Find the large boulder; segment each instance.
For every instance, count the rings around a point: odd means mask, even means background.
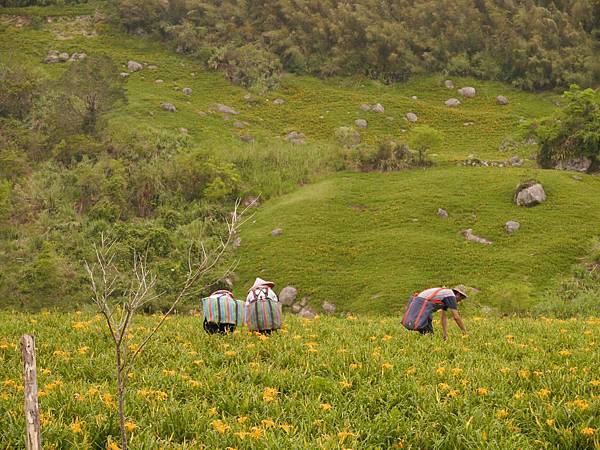
[[[546,199],[546,194],[542,185],[538,182],[534,180],[529,180],[519,184],[516,189],[514,196],[514,202],[519,206],[524,206],[529,207],[537,205],[544,202]]]
[[[284,306],[291,306],[296,300],[298,293],[297,287],[289,286],[285,286],[278,295],[280,303]]]
[[[498,105],[500,105],[504,106],[509,104],[509,102],[508,98],[502,95],[500,95],[496,97],[496,101]]]
[[[139,62],[131,60],[127,62],[127,67],[130,72],[135,72],[141,70],[142,70],[143,66]]]
[[[446,106],[451,107],[458,107],[461,103],[458,99],[454,98],[450,98],[444,102]]]
[[[474,98],[476,94],[476,92],[475,88],[468,86],[469,87],[464,87],[459,89],[458,92],[460,94],[464,97],[467,98]]]
[[[173,113],[177,112],[177,108],[171,103],[167,102],[165,102],[161,104],[161,109],[162,109],[169,112],[173,112]]]
[[[592,164],[591,160],[583,156],[582,157],[569,159],[570,160],[560,161],[555,165],[555,169],[564,170],[568,170],[582,172],[587,172]]]
[[[518,230],[520,227],[520,223],[516,221],[510,220],[511,221],[507,221],[505,225],[505,229],[508,234],[511,234]]]
[[[385,108],[380,103],[376,103],[378,104],[372,105],[374,106],[370,109],[374,112],[379,113],[383,113],[385,112]]]
[[[415,113],[409,112],[407,114],[406,112],[405,119],[408,121],[413,123],[418,121],[418,117]]]

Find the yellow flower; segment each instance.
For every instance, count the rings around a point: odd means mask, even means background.
[[[462,373],[462,369],[457,367],[451,370],[451,373],[455,376],[457,376],[461,374]]]
[[[255,439],[259,439],[263,436],[264,432],[263,430],[257,427],[253,427],[251,433],[250,432],[251,437]]]
[[[515,340],[514,339],[514,335],[506,335],[505,338],[509,341]]]
[[[368,338],[372,341],[374,341],[378,338],[375,336],[370,336],[370,338]]]
[[[340,381],[339,384],[342,389],[344,389],[352,387],[352,383],[347,381]]]
[[[573,400],[572,404],[581,410],[586,410],[589,408],[589,404],[586,400],[580,399],[578,399],[574,401]]]
[[[224,434],[231,427],[225,423],[220,420],[215,420],[211,422],[212,428],[220,434]]]
[[[445,395],[450,398],[455,398],[459,396],[459,391],[457,390],[451,390]]]
[[[49,375],[53,372],[51,370],[47,368],[43,368],[42,370],[41,368],[41,373],[44,375]]]
[[[446,370],[446,368],[444,367],[438,367],[436,370],[436,374],[439,376],[441,376],[445,374]]]
[[[561,350],[560,352],[559,350],[559,355],[564,356],[562,357],[566,357],[571,356],[571,352],[567,350]]]
[[[215,407],[211,408],[208,411],[209,416],[213,417],[213,416],[217,415],[217,408]]]
[[[549,427],[554,427],[555,423],[555,419],[546,419],[546,425],[551,426]]]
[[[351,369],[355,370],[361,367],[361,364],[359,363],[351,363],[350,366]]]
[[[261,420],[261,423],[264,428],[271,428],[275,426],[277,424],[271,419],[265,419]]]
[[[355,434],[348,431],[342,431],[338,433],[338,437],[340,441],[340,442],[344,442],[348,437],[356,437],[356,435]]]
[[[384,335],[382,339],[382,340],[387,341],[391,340],[393,337],[389,335]]]
[[[279,425],[279,428],[283,430],[286,434],[290,434],[289,433],[291,429],[291,427],[290,425],[286,423],[283,423]]]
[[[110,408],[114,407],[115,406],[113,397],[112,396],[110,393],[104,393],[103,395],[102,393],[101,399],[104,404]]]
[[[417,369],[415,367],[411,367],[407,369],[406,372],[407,375],[414,375],[416,373]]]
[[[518,392],[514,394],[514,398],[517,400],[518,400],[524,397],[524,393],[522,391],[518,391]]]
[[[94,396],[98,393],[98,389],[94,387],[90,387],[87,392],[87,394],[89,397],[93,397]]]
[[[537,392],[537,393],[540,398],[544,398],[548,397],[551,392],[551,391],[545,388],[542,389]]]
[[[243,440],[244,439],[251,434],[248,432],[242,431],[238,431],[240,432],[235,432],[234,435]]]
[[[264,401],[268,402],[275,401],[278,394],[279,393],[277,388],[266,387],[263,391],[262,396]]]
[[[249,417],[247,416],[241,416],[236,419],[236,421],[241,424],[242,424],[248,421],[249,419]]]
[[[594,428],[588,427],[586,427],[581,430],[581,434],[582,434],[585,436],[590,437],[594,435],[596,430]]]
[[[500,369],[500,372],[505,375],[509,373],[511,369],[506,367],[504,367]]]
[[[321,403],[320,406],[324,411],[328,411],[328,410],[332,409],[332,405],[328,403]]]
[[[89,351],[89,347],[85,346],[82,347],[78,349],[78,353],[81,355],[85,355]]]
[[[192,363],[197,366],[199,366],[203,365],[203,360],[194,360]]]
[[[476,393],[481,396],[486,396],[489,392],[490,391],[486,388],[484,387],[480,387],[476,389]]]
[[[107,443],[107,450],[120,450],[120,447],[112,440]]]
[[[189,380],[190,385],[194,388],[196,388],[200,386],[202,384],[199,381],[191,379],[192,380]]]
[[[496,412],[496,417],[499,419],[503,419],[507,417],[508,417],[508,411],[505,409],[501,409]]]
[[[168,377],[172,377],[176,375],[176,371],[175,370],[165,369],[163,371],[163,375],[164,375]]]
[[[600,386],[600,380],[599,380],[593,379],[595,380],[591,380],[589,383],[592,387],[596,387]]]
[[[134,431],[137,427],[137,426],[134,422],[128,421],[126,422],[125,423],[125,429],[130,433]]]
[[[81,433],[82,431],[82,425],[84,424],[77,419],[75,419],[75,421],[71,423],[69,427],[73,433]]]
[[[393,368],[393,364],[387,363],[383,363],[382,365],[382,369],[385,370],[385,369],[389,369]]]
[[[225,352],[225,356],[230,357],[232,357],[236,355],[236,353],[237,352],[233,351],[230,350]]]
[[[354,316],[350,315],[348,317],[347,315],[347,320],[354,321],[358,319]]]
[[[522,369],[517,372],[517,373],[520,378],[525,378],[523,379],[529,378],[530,374],[529,370],[525,369]]]

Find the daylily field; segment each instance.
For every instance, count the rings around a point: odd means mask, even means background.
[[[145,350],[129,380],[127,427],[131,433],[131,448],[286,448],[356,448],[560,448],[569,449],[600,448],[600,350],[598,346],[600,319],[574,320],[465,317],[470,334],[463,339],[451,323],[449,340],[444,343],[439,332],[432,339],[403,331],[397,317],[382,318],[362,317],[302,319],[286,315],[285,328],[272,337],[250,334],[244,329],[227,336],[209,336],[203,333],[200,316],[172,317],[154,341]],[[10,449],[24,447],[23,393],[19,341],[22,332],[34,332],[37,342],[43,448],[119,448],[111,346],[101,317],[86,313],[43,313],[34,315],[0,312],[0,447]],[[127,344],[133,349],[142,333],[159,319],[156,315],[139,319]]]

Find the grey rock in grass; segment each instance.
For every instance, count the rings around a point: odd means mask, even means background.
[[[272,101],[274,102],[271,102],[275,105],[281,105],[285,103],[285,101],[283,99],[279,98],[276,99]]]
[[[519,206],[531,207],[545,202],[547,197],[542,184],[534,180],[528,180],[518,185],[515,192],[513,200]]]
[[[271,231],[271,236],[273,237],[277,237],[282,235],[283,234],[283,230],[281,228],[277,228]]]
[[[371,110],[371,106],[368,104],[362,103],[359,107],[361,110],[366,112]]]
[[[303,309],[303,308],[304,307],[299,304],[296,304],[292,305],[292,311],[297,314]]]
[[[306,143],[306,137],[304,134],[297,131],[291,131],[285,135],[284,140],[296,145],[302,145]]]
[[[297,287],[291,286],[285,286],[281,291],[278,296],[279,300],[283,306],[291,306],[296,300],[298,293]]]
[[[463,125],[464,126],[470,126],[474,125],[474,122],[470,121],[466,121],[468,122],[464,122]]]
[[[509,104],[509,101],[507,97],[502,95],[500,95],[496,97],[496,101],[498,105],[500,105],[504,106]]]
[[[72,62],[82,61],[85,60],[87,58],[87,54],[85,53],[74,53],[70,56],[69,61]]]
[[[450,98],[444,102],[446,106],[451,107],[458,107],[461,103],[458,99],[454,98]]]
[[[455,87],[453,81],[449,80],[445,80],[444,83],[445,87],[449,89],[454,89]]]
[[[158,68],[158,66],[156,65],[149,65],[148,64],[147,69],[152,70],[157,70]]]
[[[582,181],[583,179],[583,177],[577,175],[573,175],[575,176],[572,176],[572,180],[573,179],[576,181]]]
[[[202,111],[198,111],[197,113],[199,117],[207,117],[208,114],[206,112]]]
[[[243,129],[247,126],[246,125],[244,122],[238,121],[234,121],[232,125],[234,125],[232,126],[239,129]]]
[[[128,78],[130,74],[127,72],[122,72],[119,74],[121,78]]]
[[[69,53],[64,52],[60,52],[58,56],[60,62],[64,62],[68,61],[70,57],[69,54]]]
[[[328,302],[324,302],[322,306],[323,309],[326,314],[334,314],[336,310],[336,308],[335,304]]]
[[[464,97],[467,98],[473,98],[476,96],[476,92],[475,88],[468,86],[469,87],[464,87],[459,89],[458,92],[460,94]]]
[[[411,97],[412,100],[417,100],[418,98],[418,97],[414,95],[412,96]]]
[[[505,225],[505,229],[508,234],[511,234],[518,230],[520,227],[520,223],[516,221],[510,220],[511,221],[507,221]]]
[[[583,156],[582,157],[569,159],[570,160],[560,161],[555,165],[555,169],[582,172],[587,172],[592,164],[591,160]]]
[[[308,297],[303,297],[299,303],[300,306],[303,307],[307,305],[308,303]]]
[[[378,103],[377,102],[371,109],[373,112],[378,113],[384,113],[385,111],[385,109],[382,104]]]
[[[127,62],[127,67],[130,72],[135,72],[143,69],[143,65],[136,61],[131,60]]]
[[[469,229],[464,230],[461,232],[467,241],[477,242],[478,243],[486,245],[490,245],[493,243],[492,242],[486,239],[481,237],[474,234],[473,235],[473,230],[469,228]]]
[[[438,208],[437,214],[440,218],[445,219],[449,217],[448,213],[445,209],[441,208]]]
[[[182,90],[183,94],[187,95],[191,95],[193,91],[192,89],[188,87],[184,87]]]
[[[405,119],[410,122],[413,123],[418,121],[418,117],[415,113],[409,112],[405,114]]]
[[[364,119],[356,119],[354,123],[359,128],[367,128],[368,124],[366,120]]]
[[[335,132],[335,137],[338,143],[343,146],[349,148],[354,148],[361,143],[361,137],[358,131],[351,127],[339,127]]]
[[[228,114],[237,115],[240,113],[234,109],[233,108],[223,104],[219,103],[213,105],[213,108],[217,111],[221,113]]]
[[[167,102],[165,102],[161,104],[161,109],[162,109],[169,112],[173,112],[173,113],[177,112],[177,108],[171,103]]]
[[[316,313],[309,307],[307,306],[303,308],[302,308],[300,312],[297,314],[301,317],[309,319],[313,319],[316,317]]]
[[[250,135],[244,134],[246,135],[240,135],[240,139],[244,142],[246,143],[250,143],[254,141],[254,137]]]
[[[156,79],[155,82],[156,84],[160,84],[164,83],[164,80],[160,79]]]
[[[184,134],[188,134],[188,129],[184,127],[180,127],[179,129],[180,133]]]
[[[521,167],[523,164],[523,160],[519,157],[515,155],[516,156],[512,156],[507,162],[507,165],[514,167]]]
[[[242,238],[241,237],[237,237],[233,242],[233,248],[238,248],[240,247],[242,242]]]

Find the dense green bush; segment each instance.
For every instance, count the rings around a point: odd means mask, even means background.
[[[364,75],[390,82],[405,80],[412,75],[435,71],[511,82],[515,85],[529,90],[566,86],[572,83],[589,86],[600,81],[600,64],[598,41],[600,33],[600,2],[586,0],[507,2],[496,0],[391,1],[363,0],[356,2],[299,0],[294,2],[252,0],[248,1],[224,0],[216,4],[209,0],[173,1],[166,3],[143,0],[116,1],[116,18],[128,31],[154,33],[171,40],[179,51],[195,54],[205,61],[212,50],[219,66],[228,72],[229,77],[243,83],[258,68],[250,63],[251,68],[232,73],[232,69],[258,60],[266,71],[273,71],[271,54],[276,55],[284,68],[290,72],[324,75]]]

